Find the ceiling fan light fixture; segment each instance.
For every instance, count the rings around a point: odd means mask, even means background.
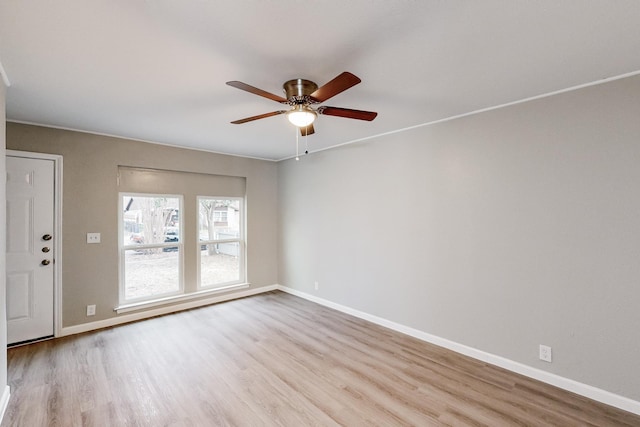
[[[307,106],[300,105],[287,112],[287,117],[290,122],[294,125],[298,127],[304,127],[308,126],[313,123],[318,114],[314,110]]]

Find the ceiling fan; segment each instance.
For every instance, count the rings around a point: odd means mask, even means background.
[[[295,79],[285,82],[283,86],[286,98],[262,90],[239,81],[228,81],[227,85],[255,94],[291,107],[289,110],[279,110],[230,122],[234,124],[241,124],[256,120],[283,114],[286,114],[289,121],[299,128],[303,136],[314,134],[313,123],[318,114],[362,120],[371,121],[377,116],[376,112],[326,106],[320,106],[315,109],[311,106],[323,102],[361,82],[358,77],[348,72],[343,72],[332,80],[321,87],[309,80],[301,79]]]

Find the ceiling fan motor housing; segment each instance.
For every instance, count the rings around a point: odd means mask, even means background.
[[[288,81],[283,84],[283,88],[286,94],[286,97],[290,105],[307,105],[311,103],[316,103],[318,102],[309,96],[318,89],[317,84],[309,80],[303,79],[294,79]]]

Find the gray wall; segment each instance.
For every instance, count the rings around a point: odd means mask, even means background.
[[[338,148],[279,164],[280,230],[280,284],[438,336],[640,401],[640,173],[640,77],[633,77],[571,92]],[[551,345],[555,356],[552,365],[538,360],[538,344]],[[378,120],[384,120],[383,105]]]
[[[118,245],[117,224],[118,191],[116,176],[120,165],[245,177],[247,196],[247,253],[248,265],[247,278],[253,288],[277,284],[277,164],[270,162],[169,147],[155,144],[27,125],[7,123],[7,149],[58,154],[63,155],[63,256],[62,273],[63,327],[116,317],[113,309],[118,303]],[[102,244],[86,245],[86,232],[100,232]],[[97,304],[96,317],[86,317],[87,304]],[[197,253],[185,252],[185,262],[196,262],[188,257]],[[194,284],[186,283],[186,287],[196,288]]]
[[[4,391],[4,388],[7,383],[7,357],[6,348],[7,344],[6,323],[6,254],[5,248],[6,244],[5,234],[6,226],[6,165],[5,156],[6,134],[5,109],[6,89],[3,82],[0,79],[0,183],[0,225],[3,229],[2,238],[0,238],[0,391],[0,397]]]

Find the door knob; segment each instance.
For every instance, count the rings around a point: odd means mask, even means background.
[[[43,247],[42,250],[42,252],[47,253],[51,250],[50,249],[49,247]]]
[[[46,234],[42,236],[42,239],[46,241],[48,241],[52,239],[52,236],[50,234]]]
[[[45,259],[46,260],[42,260],[41,264],[45,266],[49,265],[50,263],[50,261]]]

